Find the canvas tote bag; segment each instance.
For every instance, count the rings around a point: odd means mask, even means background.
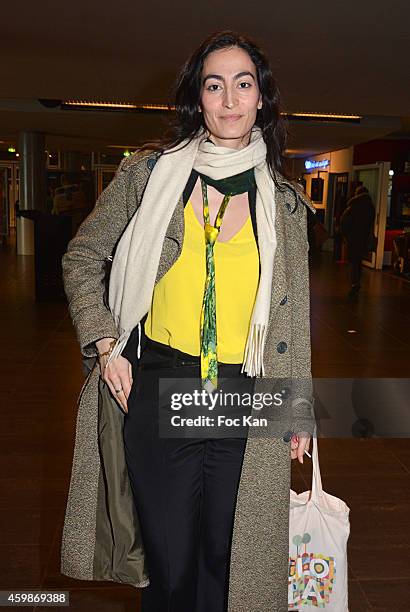
[[[318,609],[327,612],[348,612],[347,561],[347,542],[350,531],[349,514],[350,510],[344,501],[323,491],[319,463],[317,437],[316,432],[312,435],[313,441],[312,462],[313,466],[311,490],[298,494],[291,489],[290,494],[288,611],[300,610],[306,611]]]

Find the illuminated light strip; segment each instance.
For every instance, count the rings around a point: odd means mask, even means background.
[[[80,101],[71,100],[61,102],[65,106],[77,106],[90,107],[111,108],[137,108],[136,104],[126,103],[118,103],[102,102]]]
[[[287,112],[289,113],[282,113],[289,116],[304,117],[311,117],[325,119],[325,118],[334,119],[362,119],[364,116],[355,115],[341,114],[323,113],[325,114],[319,113],[303,113]]]

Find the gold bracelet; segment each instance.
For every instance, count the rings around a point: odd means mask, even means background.
[[[109,356],[113,350],[115,345],[117,341],[117,339],[113,339],[109,344],[109,349],[103,353],[98,353],[98,354],[100,358],[106,355]]]

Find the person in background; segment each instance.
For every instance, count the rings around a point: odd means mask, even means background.
[[[49,214],[53,214],[54,200],[54,194],[55,190],[53,186],[51,185],[47,185],[46,206],[46,213]]]
[[[368,251],[368,245],[369,237],[372,233],[375,219],[375,209],[370,195],[366,186],[360,185],[355,189],[355,194],[349,201],[346,209],[341,217],[341,231],[347,243],[350,265],[351,287],[348,294],[349,299],[357,296],[361,287],[361,261]]]
[[[85,195],[81,189],[79,183],[72,177],[68,174],[63,174],[61,178],[61,187],[57,187],[54,194],[53,203],[52,214],[61,215],[69,215],[72,220],[72,233],[74,235],[85,216],[87,204]]]

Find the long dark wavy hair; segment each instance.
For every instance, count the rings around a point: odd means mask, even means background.
[[[249,37],[230,30],[222,30],[214,33],[207,37],[191,55],[183,66],[171,90],[171,95],[174,100],[175,111],[168,125],[168,129],[161,139],[145,143],[136,150],[141,151],[149,149],[165,154],[167,149],[178,146],[185,139],[192,140],[202,127],[206,129],[202,113],[197,110],[200,104],[201,84],[201,76],[205,58],[214,51],[235,46],[240,47],[248,53],[256,68],[259,89],[262,96],[262,108],[258,109],[255,124],[261,128],[263,137],[267,148],[267,163],[273,179],[276,184],[276,171],[286,176],[284,165],[284,155],[288,134],[288,128],[287,121],[281,113],[281,103],[278,85],[272,74],[268,58],[259,46]],[[169,110],[172,104],[168,104]]]

